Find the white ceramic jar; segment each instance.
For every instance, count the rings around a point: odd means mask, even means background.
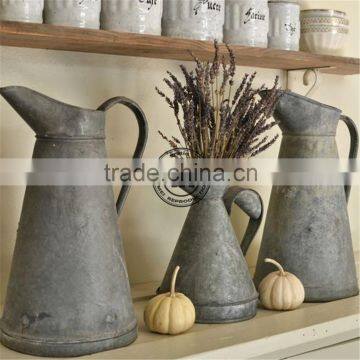
[[[44,22],[48,24],[77,27],[99,29],[100,23],[101,0],[45,0],[44,17]]]
[[[0,0],[0,21],[17,21],[22,22],[43,23],[43,16],[44,0]]]
[[[269,42],[268,46],[271,48],[297,51],[299,50],[300,34],[300,6],[297,1],[283,0],[273,0],[269,2],[269,13],[270,19],[269,30],[269,34],[268,38]]]
[[[163,30],[163,35],[168,36],[204,40],[215,40],[222,41],[223,37],[223,29],[225,17],[225,0],[164,0],[164,12],[162,24]]]
[[[267,47],[268,41],[269,15],[268,0],[226,0],[225,22],[224,35],[224,42],[231,44],[237,44],[246,46]]]
[[[145,34],[161,35],[161,23],[163,8],[163,0],[102,0],[101,23],[101,28],[107,30],[113,30],[117,31],[138,33]]]
[[[330,9],[310,9],[301,11],[301,33],[300,46],[302,50],[320,54],[333,55],[341,55],[349,33],[349,20],[346,13]]]

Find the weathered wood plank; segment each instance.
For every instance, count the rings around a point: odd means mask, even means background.
[[[33,48],[120,55],[177,60],[191,60],[190,52],[202,59],[210,59],[213,55],[214,50],[211,42],[166,37],[162,36],[144,35],[97,30],[39,24],[12,22],[0,22],[0,45]],[[312,68],[320,68],[323,72],[342,75],[360,74],[360,59],[313,54],[304,52],[299,52],[237,46],[232,46],[236,56],[237,65],[276,69],[290,70]],[[225,46],[221,45],[221,52],[226,53]]]

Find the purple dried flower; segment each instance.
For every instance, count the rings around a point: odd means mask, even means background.
[[[231,89],[234,85],[234,79],[236,71],[236,61],[234,53],[229,46],[225,45],[228,55],[228,59],[224,56],[220,56],[220,48],[217,42],[214,42],[215,54],[212,63],[200,61],[195,55],[191,53],[195,63],[195,71],[190,71],[183,65],[179,66],[185,79],[183,84],[172,72],[167,72],[169,78],[163,79],[173,94],[171,98],[156,87],[156,90],[165,100],[174,112],[180,132],[192,157],[235,158],[255,156],[269,147],[277,140],[278,134],[270,139],[265,135],[277,122],[269,120],[280,96],[280,92],[278,88],[279,78],[276,77],[272,88],[268,89],[263,85],[256,89],[252,88],[256,73],[244,75],[242,80],[231,97]],[[181,145],[180,139],[174,137],[169,138],[159,131],[161,137],[169,143],[173,149]]]

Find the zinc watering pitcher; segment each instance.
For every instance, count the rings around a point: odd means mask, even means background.
[[[260,196],[255,191],[234,187],[229,188],[224,185],[211,185],[204,198],[191,206],[162,283],[157,292],[161,293],[168,292],[170,288],[171,276],[177,264],[181,267],[177,280],[177,291],[185,294],[194,304],[196,312],[196,323],[223,323],[241,321],[255,316],[257,307],[258,295],[255,288],[244,256],[260,225],[262,216],[262,202]],[[230,220],[231,205],[234,201],[250,218],[243,240],[240,246]]]
[[[290,272],[299,277],[305,288],[305,301],[310,302],[329,301],[352,296],[358,294],[355,264],[347,208],[347,201],[350,190],[349,186],[296,186],[273,186],[254,279],[256,286],[273,269],[271,265],[264,263],[264,258],[271,258],[277,260]],[[275,110],[274,115],[283,133],[279,158],[339,158],[335,138],[339,119],[345,122],[350,132],[351,138],[350,158],[356,158],[358,147],[358,134],[355,125],[351,119],[341,115],[341,110],[328,106],[289,91],[285,91]]]
[[[133,310],[122,244],[117,224],[117,220],[130,187],[122,187],[116,206],[111,186],[67,186],[27,186],[25,194],[2,319],[0,325],[1,342],[12,349],[35,355],[59,357],[76,356],[124,346],[134,341],[137,335],[137,325]],[[139,137],[134,157],[138,158],[142,156],[147,137],[147,121],[141,109],[132,101],[122,97],[113,98],[103,104],[96,111],[70,106],[23,87],[8,87],[0,89],[1,94],[34,131],[37,137],[33,154],[33,159],[44,158],[93,158],[106,159],[105,136],[105,111],[116,104],[122,104],[134,111],[139,127]]]

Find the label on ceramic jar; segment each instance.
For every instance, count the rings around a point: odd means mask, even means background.
[[[266,20],[266,14],[261,11],[261,10],[251,7],[245,12],[244,17],[244,24],[246,24],[250,22],[251,21],[260,21],[265,22]]]
[[[296,34],[296,24],[290,23],[286,23],[284,24],[285,30],[290,34],[288,35],[292,36]]]
[[[199,12],[202,7],[204,6],[206,10],[215,12],[220,13],[221,13],[222,9],[222,5],[217,1],[205,0],[198,0],[196,4],[193,9],[195,15],[198,15]]]
[[[262,11],[251,7],[248,11],[245,12],[244,20],[244,24],[246,24],[251,21],[266,21],[266,13],[265,15]]]
[[[147,5],[147,10],[149,10],[150,11],[152,7],[158,5],[159,0],[138,0],[140,4],[143,4]]]

